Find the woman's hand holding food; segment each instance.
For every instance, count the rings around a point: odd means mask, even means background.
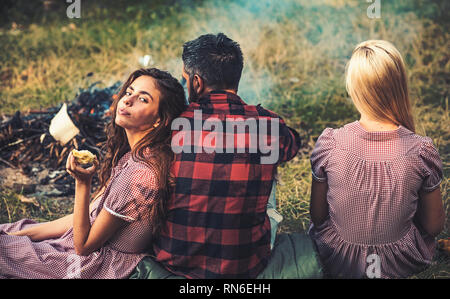
[[[99,164],[97,157],[87,151],[79,151],[73,150],[69,155],[67,159],[66,167],[67,172],[77,181],[75,182],[88,185],[90,184]],[[92,163],[93,165],[87,168],[84,168],[80,165],[87,164]]]

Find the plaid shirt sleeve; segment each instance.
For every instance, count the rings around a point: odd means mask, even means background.
[[[280,118],[280,158],[279,162],[285,162],[290,160],[294,158],[298,152],[301,146],[301,139],[297,131],[287,126],[284,122],[282,118]]]
[[[289,161],[295,157],[299,150],[301,146],[301,139],[297,131],[287,126],[285,122],[282,117],[271,111],[263,108],[259,104],[257,107],[258,114],[269,117],[271,122],[277,122],[279,130],[278,134],[279,152],[279,158],[276,164]],[[273,139],[276,135],[271,132],[271,136]]]

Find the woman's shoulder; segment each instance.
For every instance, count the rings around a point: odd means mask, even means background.
[[[123,165],[120,171],[117,176],[117,180],[121,182],[125,185],[131,185],[137,183],[135,182],[144,183],[147,185],[152,185],[156,183],[156,171],[155,167],[151,165],[151,164],[136,158],[130,157]]]
[[[421,159],[424,160],[435,160],[439,162],[440,160],[438,149],[431,138],[426,136],[422,136],[414,134],[418,144],[417,149],[418,147],[418,153]]]
[[[327,127],[324,129],[319,137],[321,139],[325,139],[336,140],[336,139],[345,137],[352,134],[352,129],[354,126],[356,122],[351,122],[353,123],[348,123],[344,125],[333,128],[334,127]]]
[[[326,127],[322,132],[318,138],[316,142],[313,150],[311,154],[311,159],[314,160],[319,156],[328,156],[335,146],[336,145],[334,137],[335,129],[334,129],[330,127]]]
[[[357,121],[350,122],[343,125],[338,126],[334,127],[326,127],[323,132],[325,132],[329,134],[334,134],[332,135],[340,134],[349,133],[349,132],[358,130],[360,126],[359,121],[355,120]]]
[[[129,175],[136,175],[140,174],[155,175],[156,171],[155,167],[150,163],[139,159],[130,159],[127,164],[126,167],[124,174]]]
[[[427,146],[432,145],[434,144],[432,138],[431,138],[427,136],[423,136],[416,133],[410,132],[410,134],[405,137],[411,140],[411,141],[421,146]]]
[[[437,149],[434,144],[433,139],[427,136],[423,136],[417,133],[410,131],[405,128],[404,127],[405,134],[403,134],[402,138],[405,144],[411,149],[410,152],[414,152],[420,155],[422,155],[425,151],[425,153],[431,151],[436,151]]]
[[[348,135],[349,133],[348,126],[352,124],[346,124],[346,125],[339,127],[335,128],[331,127],[327,127],[322,131],[317,140],[315,145],[315,149],[319,149],[318,148],[322,149],[326,148],[326,149],[330,150],[336,147],[337,142],[341,139],[345,139]]]

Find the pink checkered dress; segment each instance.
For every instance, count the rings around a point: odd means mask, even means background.
[[[73,229],[71,228],[59,238],[46,240],[39,242],[32,242],[29,237],[7,235],[6,232],[13,232],[40,224],[29,219],[25,219],[9,224],[0,224],[0,278],[34,278],[38,279],[59,278],[124,278],[128,277],[141,259],[146,255],[146,251],[151,244],[151,228],[148,214],[150,201],[158,199],[158,194],[154,171],[144,163],[133,161],[130,151],[122,157],[118,164],[112,171],[112,179],[101,198],[95,201],[90,213],[90,220],[92,225],[102,208],[127,222],[103,247],[87,256],[79,256],[75,254],[73,239]]]
[[[418,229],[413,222],[417,207],[418,195],[419,190],[432,191],[439,187],[442,179],[442,163],[438,153],[430,138],[416,135],[402,126],[393,131],[377,132],[366,132],[357,120],[338,129],[327,128],[322,132],[311,155],[313,179],[322,182],[328,182],[327,200],[329,207],[329,216],[325,222],[317,227],[311,225],[309,233],[315,241],[326,272],[333,277],[354,278],[373,277],[376,255],[380,278],[396,278],[405,277],[421,270],[431,263],[434,254],[435,240]]]

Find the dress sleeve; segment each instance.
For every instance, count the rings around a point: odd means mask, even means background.
[[[425,192],[430,192],[438,188],[443,178],[443,164],[440,157],[438,152],[433,143],[431,139],[427,137],[421,146],[419,154],[422,162],[422,166],[424,177],[422,184],[421,190]]]
[[[154,171],[149,168],[140,168],[129,171],[129,169],[118,175],[112,183],[111,189],[105,200],[103,207],[107,212],[128,222],[139,220],[146,215],[148,215],[150,204],[156,199],[158,192],[155,175]]]
[[[310,159],[313,179],[319,182],[325,182],[327,179],[326,169],[329,157],[331,152],[335,146],[335,141],[333,137],[333,128],[326,128],[319,137],[317,141],[314,149],[311,154],[311,158]]]

